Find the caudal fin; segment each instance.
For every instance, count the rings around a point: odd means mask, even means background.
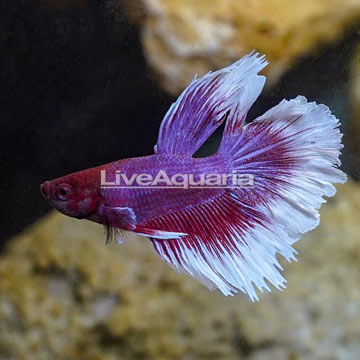
[[[298,239],[301,234],[316,227],[319,222],[319,207],[326,201],[323,196],[333,196],[336,191],[333,183],[342,183],[346,182],[346,175],[337,167],[341,164],[339,159],[340,151],[343,147],[341,143],[342,135],[338,128],[340,124],[338,120],[325,105],[318,105],[313,102],[307,102],[306,98],[299,96],[291,101],[284,100],[251,123],[241,128],[234,128],[231,123],[226,126],[219,152],[223,156],[231,158],[233,169],[239,174],[251,174],[254,178],[254,187],[250,189],[235,189],[236,193],[241,197],[247,197],[250,204],[268,215],[274,222],[281,224],[289,237],[283,240],[292,243]]]

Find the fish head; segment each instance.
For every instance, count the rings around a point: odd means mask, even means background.
[[[92,173],[88,171],[84,171],[72,174],[49,181],[44,182],[40,187],[40,190],[45,199],[60,212],[68,216],[80,219],[89,217],[97,211],[100,201],[100,196],[98,188],[98,182],[96,176],[92,176]]]

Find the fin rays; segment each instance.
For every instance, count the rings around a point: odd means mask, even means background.
[[[197,207],[166,215],[154,221],[153,226],[171,231],[184,232],[189,234],[179,239],[164,241],[152,239],[153,245],[161,257],[179,271],[183,271],[195,277],[210,288],[216,288],[226,295],[231,295],[239,290],[247,293],[252,300],[258,299],[255,288],[270,290],[266,280],[278,289],[284,288],[286,282],[279,272],[281,268],[276,258],[276,253],[280,254],[288,260],[295,259],[296,252],[291,245],[299,239],[302,234],[316,227],[319,223],[320,218],[318,210],[324,201],[323,196],[333,196],[336,191],[332,183],[341,183],[346,181],[346,175],[335,167],[340,164],[341,135],[338,129],[339,122],[325,106],[307,102],[305,98],[299,97],[293,100],[282,102],[251,123],[243,127],[240,132],[236,126],[230,124],[224,134],[217,156],[230,157],[234,169],[239,173],[252,173],[256,176],[254,188],[228,190],[222,195]]]
[[[155,147],[155,154],[183,154],[192,156],[226,118],[227,112],[235,121],[226,124],[225,131],[229,131],[227,127],[240,128],[250,107],[260,94],[265,82],[265,77],[257,75],[267,64],[263,56],[251,53],[228,67],[212,73],[211,72],[198,79],[195,78],[179,97],[177,101],[172,105],[164,118],[160,127],[157,145]]]
[[[275,287],[282,288],[285,281],[278,271],[279,264],[275,256],[276,251],[284,254],[287,259],[293,258],[295,252],[289,245],[278,240],[276,236],[284,231],[269,231],[271,221],[260,212],[241,202],[237,195],[228,192],[220,197],[197,208],[193,208],[182,212],[167,215],[153,222],[153,226],[161,226],[165,228],[180,229],[189,233],[189,235],[177,240],[160,241],[153,239],[153,245],[161,257],[179,271],[183,271],[197,278],[209,288],[218,288],[226,295],[231,295],[239,289],[248,294],[252,300],[258,299],[254,287],[269,289],[263,277],[268,279]],[[263,232],[267,236],[261,236]]]

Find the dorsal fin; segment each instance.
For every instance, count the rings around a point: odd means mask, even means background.
[[[243,122],[249,109],[261,92],[265,82],[265,77],[257,75],[267,64],[265,58],[257,53],[252,52],[233,64],[223,69],[209,73],[198,79],[195,78],[172,105],[165,116],[160,127],[157,145],[155,147],[155,154],[176,154],[193,155],[207,139],[225,119],[228,112],[230,117],[237,117],[239,125]]]

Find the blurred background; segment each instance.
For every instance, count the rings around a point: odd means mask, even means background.
[[[360,359],[360,184],[360,2],[353,0],[197,0],[23,0],[5,1],[0,2],[0,203],[0,359]],[[100,226],[54,214],[38,192],[40,183],[72,172],[123,158],[152,154],[161,120],[167,109],[193,77],[228,65],[254,49],[265,54],[270,64],[264,72],[268,80],[264,91],[249,113],[249,122],[283,99],[303,95],[312,101],[326,104],[340,120],[344,145],[341,168],[349,175],[349,181],[338,188],[338,194],[322,207],[322,224],[296,244],[299,262],[286,265],[287,290],[261,295],[261,301],[254,304],[242,295],[229,299],[205,289],[194,280],[175,273],[158,259],[150,245],[137,237],[122,246],[104,246],[104,235]]]

